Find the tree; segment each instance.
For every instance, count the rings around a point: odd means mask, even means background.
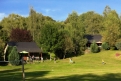
[[[26,21],[25,23],[26,20],[27,19],[17,14],[11,14],[7,17],[3,18],[3,19],[0,23],[1,28],[2,27],[0,34],[2,35],[1,38],[2,38],[4,42],[9,41],[9,37],[12,29],[19,28],[21,29],[22,27],[22,29],[27,28]]]
[[[15,28],[19,28],[17,27],[22,28],[24,28],[25,24],[24,22],[25,18],[17,14],[10,14],[9,16],[4,18],[1,22],[1,26],[3,27],[3,30],[7,31],[8,34],[10,34],[11,30]]]
[[[62,46],[61,49],[63,52],[63,59],[67,57],[65,56],[69,53],[75,52],[74,51],[74,46],[72,45],[74,45],[72,40],[70,36],[68,31],[66,30],[62,30],[64,31],[61,31],[59,38],[60,36],[61,45],[59,46]]]
[[[3,39],[0,39],[0,60],[1,62],[4,58],[3,57],[3,52],[5,43],[1,40]]]
[[[81,23],[78,15],[76,12],[73,12],[70,14],[69,15],[65,22],[65,29],[68,31],[73,42],[74,52],[76,55],[81,54],[83,54],[83,52],[85,48],[84,48],[86,44],[86,39],[84,38],[85,32],[85,30],[82,21]]]
[[[46,26],[42,28],[41,33],[40,43],[43,49],[43,51],[48,52],[54,52],[56,48],[56,46],[58,42],[58,30],[54,23],[52,22],[48,22],[48,24],[44,25]]]
[[[105,17],[111,12],[111,8],[108,6],[106,6],[103,12],[103,14]]]
[[[3,52],[5,44],[3,40],[0,38],[0,61],[4,61],[5,59],[4,50]],[[0,62],[0,65],[4,64],[2,63],[4,62]],[[5,65],[7,64],[5,63],[4,63]]]
[[[35,31],[37,23],[36,25],[37,16],[36,18],[36,11],[32,8],[34,7],[30,7],[30,23],[31,21],[30,26],[31,30],[30,30],[32,34],[33,38],[34,41],[35,35]]]
[[[85,33],[87,34],[91,34],[95,35],[96,34],[100,34],[100,30],[101,32],[103,28],[102,23],[103,17],[97,13],[96,13],[93,11],[89,11],[89,12],[81,14],[79,17],[80,21],[81,24],[81,21],[85,29]]]
[[[109,43],[105,42],[103,43],[102,43],[101,47],[103,48],[101,49],[108,50],[110,49]]]
[[[121,39],[118,39],[115,44],[116,48],[120,50],[121,50]]]
[[[94,42],[92,43],[90,49],[91,47],[91,52],[94,53],[98,53],[99,52],[99,48],[97,44],[95,43],[97,42]]]
[[[9,61],[11,65],[19,65],[20,61],[20,57],[17,51],[17,48],[15,47],[14,46],[11,52],[8,57],[8,61]]]
[[[103,30],[101,34],[102,34],[102,41],[108,42],[111,47],[115,46],[116,41],[120,38],[121,33],[119,32],[121,32],[120,28],[121,30],[120,25],[121,27],[120,20],[120,19],[118,15],[115,10],[110,11],[105,17],[104,15],[104,20],[103,24],[104,28],[104,32]]]
[[[32,37],[30,31],[26,30],[27,29],[23,29],[15,28],[17,29],[12,29],[10,36],[10,40],[16,42],[31,42],[32,41]]]

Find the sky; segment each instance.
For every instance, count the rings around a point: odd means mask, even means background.
[[[30,8],[32,6],[34,10],[38,13],[40,13],[44,15],[45,16],[49,16],[55,20],[58,21],[64,21],[68,16],[70,14],[74,11],[76,11],[79,15],[83,13],[85,13],[89,11],[94,11],[96,13],[102,14],[106,6],[109,6],[112,10],[116,10],[116,11],[120,16],[121,12],[121,0],[0,0],[0,20],[4,19],[3,18],[8,16],[8,15],[13,13],[16,14],[26,17],[29,16]]]

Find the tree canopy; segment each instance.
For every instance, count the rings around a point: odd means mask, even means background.
[[[23,17],[17,14],[11,13],[13,14],[9,14],[9,16],[4,18],[0,21],[0,37],[1,41],[5,43],[6,42],[11,41],[11,40],[19,42],[30,41],[35,41],[38,45],[39,47],[43,49],[44,52],[53,52],[59,56],[66,57],[66,55],[72,53],[77,55],[79,54],[83,54],[84,50],[86,49],[86,45],[87,41],[85,38],[85,35],[90,34],[95,35],[99,34],[102,35],[102,40],[103,42],[107,42],[109,45],[110,46],[114,46],[117,40],[119,40],[121,36],[121,19],[120,17],[115,10],[110,10],[112,9],[108,6],[106,6],[103,12],[103,14],[99,14],[93,11],[89,11],[81,14],[79,14],[75,11],[71,11],[73,12],[67,15],[69,16],[63,21],[56,21],[50,17],[49,16],[45,16],[41,13],[36,12],[32,6],[30,9],[29,16],[27,17]]]

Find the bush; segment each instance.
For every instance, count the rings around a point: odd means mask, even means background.
[[[91,44],[91,52],[96,53],[98,53],[99,52],[99,48],[97,44],[94,42]]]
[[[109,43],[105,42],[101,44],[103,45],[101,47],[103,48],[101,49],[108,50],[110,49]]]
[[[117,50],[116,46],[111,46],[110,49],[113,50]]]
[[[8,61],[9,61],[11,65],[19,65],[20,61],[19,59],[20,57],[17,51],[17,48],[15,47],[14,46],[11,52],[8,57]]]
[[[121,42],[117,42],[115,45],[117,49],[121,50]]]
[[[54,60],[56,57],[57,56],[53,53],[49,52],[48,53],[50,56],[50,60]]]

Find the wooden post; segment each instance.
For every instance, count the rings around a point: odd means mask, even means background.
[[[25,77],[24,68],[24,59],[22,54],[22,71],[23,77],[23,81],[25,81]]]

